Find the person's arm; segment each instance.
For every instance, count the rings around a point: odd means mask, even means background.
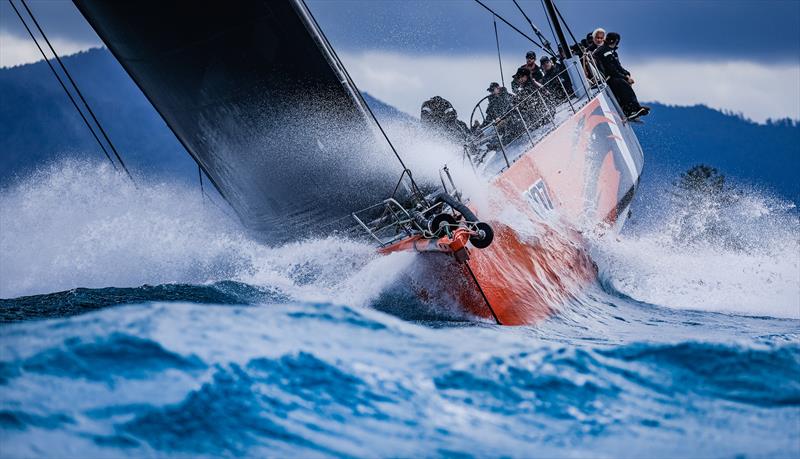
[[[618,55],[616,51],[615,51],[613,56],[619,71],[622,76],[622,78],[627,80],[630,84],[633,84],[633,79],[629,76],[631,75],[629,71],[622,66]]]
[[[631,77],[631,73],[626,69],[622,66],[617,56],[615,59],[617,63],[620,72],[623,76],[623,77],[629,84],[633,85],[635,82],[633,78]]]
[[[485,125],[487,125],[494,121],[496,117],[496,106],[494,103],[490,102],[486,109],[484,126]]]
[[[615,58],[612,50],[605,50],[600,56],[596,56],[596,60],[599,60],[602,64],[602,66],[605,71],[607,77],[616,78],[626,79],[627,75],[624,74],[621,69],[621,65],[619,65],[619,61]]]

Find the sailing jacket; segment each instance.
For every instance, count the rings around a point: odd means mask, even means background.
[[[537,87],[530,78],[526,82],[522,84],[518,83],[517,79],[512,80],[512,89],[515,94],[519,94],[521,92],[525,92],[529,93],[535,91]]]
[[[521,66],[517,71],[523,71],[527,72],[529,77],[529,81],[535,81],[541,83],[544,74],[540,66],[534,63],[533,66],[529,66],[526,64]]]
[[[616,49],[613,49],[604,43],[594,51],[593,56],[601,72],[608,78],[615,78],[626,79],[631,74],[626,69],[622,67]]]
[[[510,110],[513,106],[513,96],[507,92],[505,88],[501,88],[501,93],[494,95],[490,95],[488,99],[489,103],[487,107],[485,120],[483,124],[484,126],[489,124]]]
[[[546,88],[553,94],[563,94],[564,89],[559,81],[561,77],[559,74],[559,70],[555,65],[549,69],[551,70],[545,72],[543,80],[544,80]]]

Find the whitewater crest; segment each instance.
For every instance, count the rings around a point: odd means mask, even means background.
[[[0,237],[0,297],[7,298],[46,293],[76,288],[133,287],[145,284],[205,284],[228,280],[269,287],[296,301],[339,302],[352,305],[367,304],[398,276],[412,261],[413,254],[399,254],[379,258],[371,245],[335,237],[308,240],[275,247],[263,244],[253,238],[228,215],[201,195],[197,188],[181,184],[152,182],[139,178],[137,187],[106,164],[68,160],[46,166],[0,193],[0,217],[3,227]]]
[[[252,237],[230,215],[204,198],[196,187],[178,183],[149,182],[140,178],[137,187],[105,163],[65,160],[44,167],[0,192],[0,298],[13,298],[83,288],[161,286],[135,294],[143,300],[164,300],[181,288],[167,284],[211,286],[209,301],[229,302],[244,298],[246,303],[264,297],[261,293],[229,296],[230,282],[246,284],[273,299],[368,306],[384,293],[408,281],[415,254],[406,253],[378,256],[371,244],[335,237],[313,239],[276,246],[264,245]],[[591,242],[591,256],[599,266],[601,281],[608,289],[637,300],[666,307],[792,318],[800,318],[800,294],[796,285],[800,275],[799,219],[793,204],[750,189],[724,210],[711,200],[690,212],[673,201],[664,218],[650,218],[651,225],[640,228],[636,225],[618,237],[595,238]],[[468,191],[477,197],[479,206],[489,199],[479,180],[468,180],[468,172],[456,167],[452,170],[473,188]],[[518,219],[505,217],[523,236],[532,230],[512,223]],[[723,223],[724,232],[706,230],[709,225]],[[418,140],[403,147],[416,151]],[[447,147],[439,146],[444,157]]]
[[[602,282],[612,290],[641,301],[673,308],[715,311],[760,316],[800,318],[800,228],[800,217],[794,204],[752,187],[743,187],[723,202],[716,196],[699,196],[688,206],[679,199],[665,200],[667,209],[658,209],[658,217],[644,218],[648,225],[631,225],[621,236],[600,238],[593,241],[592,257],[599,265]]]

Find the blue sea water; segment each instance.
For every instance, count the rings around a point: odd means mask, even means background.
[[[0,397],[0,457],[203,457],[800,457],[800,223],[792,205],[753,191],[727,211],[710,206],[700,215],[661,212],[649,219],[643,206],[625,234],[592,240],[592,255],[600,271],[600,281],[559,308],[559,314],[533,327],[502,327],[461,314],[448,305],[423,303],[404,283],[404,272],[413,266],[413,254],[378,257],[369,245],[330,237],[270,248],[251,239],[189,188],[153,183],[134,188],[102,165],[61,162],[0,191]],[[729,222],[731,233],[704,234],[702,222]]]

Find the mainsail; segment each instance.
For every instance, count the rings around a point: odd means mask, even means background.
[[[390,196],[403,169],[385,165],[397,163],[385,143],[376,141],[374,123],[367,115],[367,108],[302,0],[239,1],[234,6],[216,2],[191,2],[75,0],[75,4],[223,196],[237,212],[245,225],[272,241],[284,241],[303,235],[322,225]]]

